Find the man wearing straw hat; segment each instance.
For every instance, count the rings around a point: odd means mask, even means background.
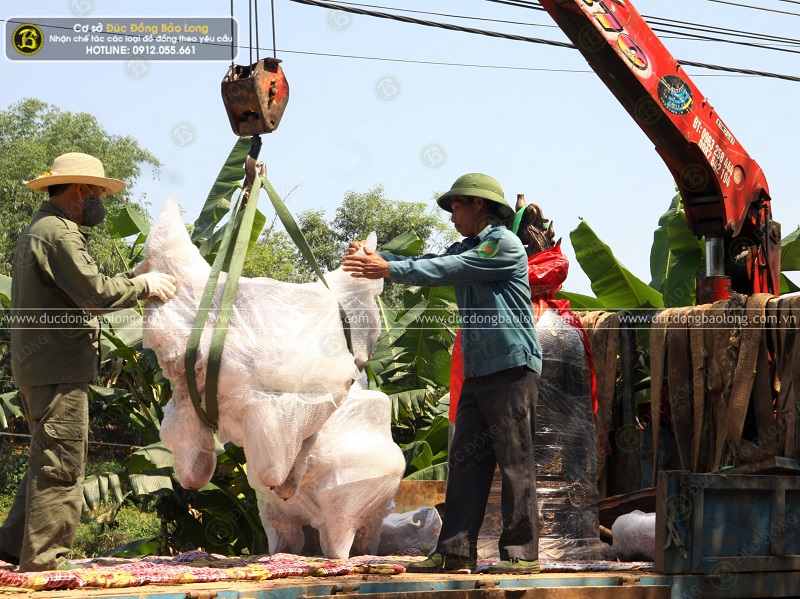
[[[94,227],[103,221],[106,209],[100,197],[124,190],[125,182],[107,177],[99,159],[83,153],[68,153],[55,158],[51,171],[25,184],[31,189],[50,194],[16,242],[12,271],[11,345],[12,371],[32,434],[26,473],[20,484],[9,513],[0,530],[0,559],[20,565],[20,571],[38,571],[70,567],[65,557],[71,548],[82,509],[82,490],[88,442],[88,383],[98,376],[99,350],[99,325],[96,314],[134,306],[140,298],[153,297],[166,302],[174,296],[176,281],[172,276],[158,273],[126,273],[112,277],[101,274],[87,250],[87,237],[78,226]]]

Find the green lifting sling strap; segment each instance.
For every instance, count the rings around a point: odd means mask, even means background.
[[[197,415],[204,424],[216,430],[218,421],[218,404],[217,400],[219,373],[224,345],[249,241],[255,215],[259,191],[264,187],[282,223],[304,257],[312,267],[323,284],[328,285],[301,230],[281,199],[266,178],[257,174],[253,181],[249,196],[243,191],[232,214],[232,220],[224,233],[207,282],[187,345],[184,361],[188,391]],[[210,313],[221,271],[227,271],[227,277],[222,294],[218,316],[214,326],[208,357],[205,384],[205,411],[202,405],[197,384],[196,366],[200,341]],[[349,324],[343,308],[338,305],[348,349],[352,354],[352,345]]]

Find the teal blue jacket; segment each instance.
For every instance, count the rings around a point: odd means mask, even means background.
[[[518,237],[496,220],[475,237],[466,239],[453,245],[442,255],[430,254],[415,258],[407,258],[384,253],[379,254],[389,262],[389,280],[410,285],[429,286],[454,285],[462,332],[462,345],[465,377],[483,376],[509,368],[524,366],[541,374],[542,350],[536,333],[534,315],[531,302],[526,253]]]

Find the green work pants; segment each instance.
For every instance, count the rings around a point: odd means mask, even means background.
[[[82,508],[82,489],[88,445],[88,383],[65,383],[61,384],[21,387],[19,391],[31,432],[31,441],[27,470],[18,488],[10,511],[0,530],[0,550],[20,558],[20,571],[39,571],[55,569],[65,561],[65,557],[71,549]]]

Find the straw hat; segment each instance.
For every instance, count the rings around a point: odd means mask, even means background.
[[[24,182],[27,186],[35,191],[46,191],[49,186],[68,183],[79,183],[99,186],[103,188],[101,195],[106,195],[116,193],[124,189],[127,185],[123,181],[106,177],[103,165],[99,159],[84,153],[70,152],[55,158],[51,170],[30,181]]]

